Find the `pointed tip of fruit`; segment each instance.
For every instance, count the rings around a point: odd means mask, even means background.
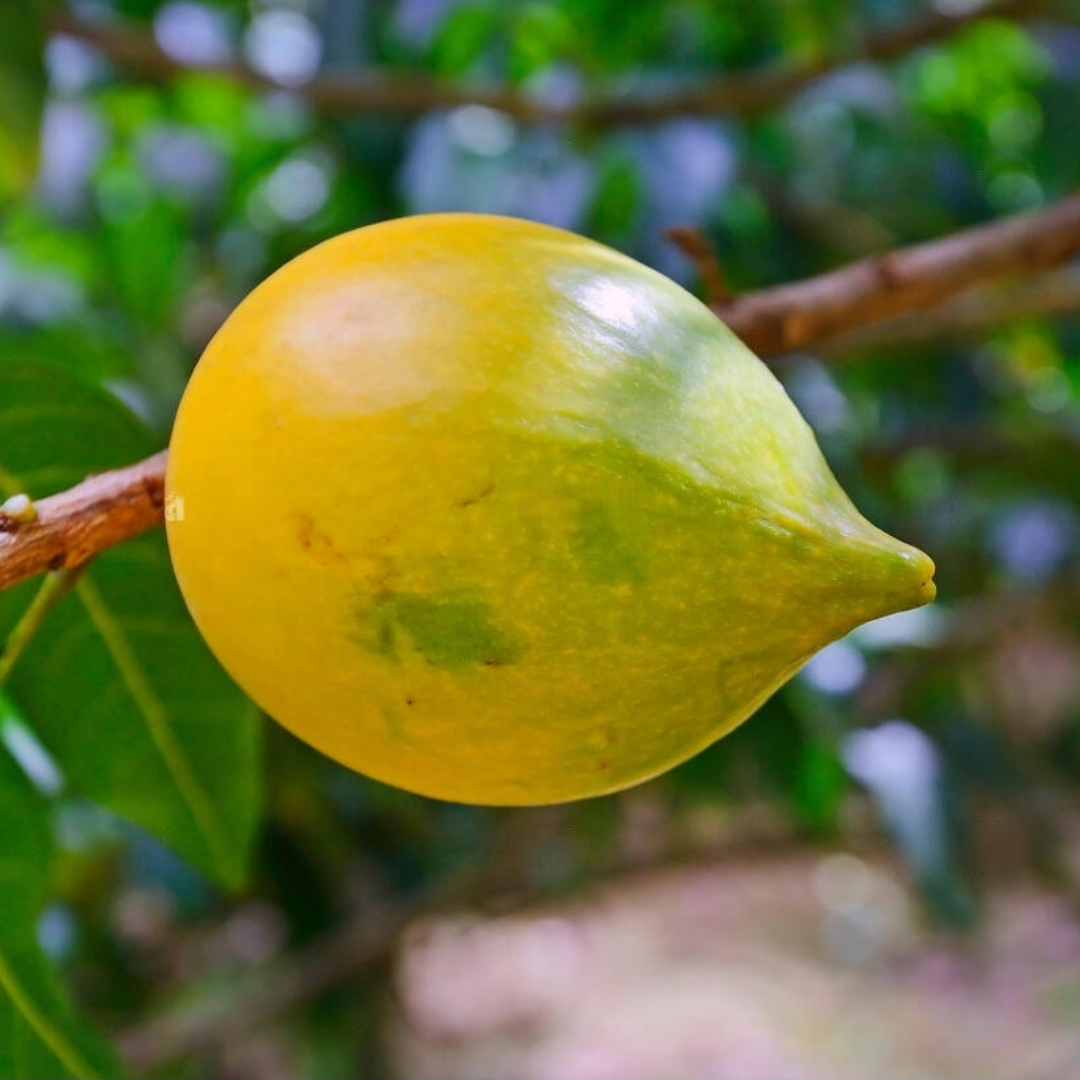
[[[933,601],[936,596],[936,584],[934,580],[935,564],[929,556],[917,548],[906,546],[899,556],[910,569],[909,574],[916,584],[909,608],[922,606]]]
[[[933,560],[920,550],[891,537],[888,547],[881,553],[885,555],[884,561],[879,563],[875,576],[878,583],[876,594],[872,600],[868,595],[868,608],[864,612],[864,618],[874,619],[923,606],[933,601],[936,595],[936,585],[934,580],[935,566]]]
[[[870,549],[863,549],[864,553],[873,553],[871,558],[863,563],[862,600],[859,622],[877,618],[926,605],[936,597],[935,565],[932,559],[922,551],[875,528]]]

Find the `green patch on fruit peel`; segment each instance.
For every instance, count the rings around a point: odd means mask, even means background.
[[[574,553],[593,578],[604,583],[637,582],[642,580],[640,560],[633,544],[619,529],[610,510],[600,502],[590,502],[582,505],[572,540]]]
[[[477,598],[457,594],[450,596],[429,596],[409,594],[391,594],[357,605],[356,614],[361,630],[358,640],[368,650],[387,659],[398,660],[406,642],[428,663],[435,667],[455,669],[476,665],[496,666],[511,662],[521,650],[510,636],[494,625],[488,604]]]

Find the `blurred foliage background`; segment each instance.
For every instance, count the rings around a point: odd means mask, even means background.
[[[349,774],[253,713],[201,646],[173,586],[161,535],[101,555],[44,622],[0,690],[0,1072],[11,1077],[118,1075],[177,1077],[520,1076],[1031,1075],[1080,1077],[1080,456],[1080,266],[1053,274],[774,363],[845,486],[872,520],[929,551],[938,563],[938,603],[861,629],[823,652],[749,724],[669,775],[622,795],[564,807],[502,811],[429,802]],[[729,286],[742,293],[1055,200],[1080,184],[1080,6],[1010,2],[983,13],[969,0],[665,0],[83,0],[0,4],[0,492],[41,496],[165,446],[173,410],[198,354],[235,303],[283,261],[336,232],[401,214],[466,209],[531,217],[595,236],[699,290],[695,268],[664,230],[692,226],[715,246]],[[729,87],[795,72],[786,88],[748,106],[723,95]],[[10,632],[35,596],[34,582],[0,596],[0,631]],[[935,20],[956,25],[884,54],[871,44]]]

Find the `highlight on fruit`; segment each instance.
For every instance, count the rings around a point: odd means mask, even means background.
[[[178,580],[194,619],[223,666],[270,716],[329,756],[371,777],[427,796],[485,804],[546,804],[611,792],[650,778],[693,755],[744,721],[818,650],[865,621],[926,603],[934,597],[932,560],[863,519],[831,474],[806,423],[769,370],[699,301],[662,275],[589,239],[523,220],[447,213],[389,221],[335,237],[288,263],[246,297],[210,343],[185,392],[172,435],[167,482],[169,545]]]

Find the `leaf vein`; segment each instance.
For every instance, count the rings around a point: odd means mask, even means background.
[[[20,983],[4,956],[0,952],[0,984],[26,1022],[53,1054],[74,1076],[91,1080],[100,1076],[95,1070],[46,1018]]]
[[[222,871],[226,871],[230,861],[228,853],[222,844],[210,798],[198,781],[170,725],[167,711],[155,694],[121,627],[93,584],[84,576],[74,588],[82,601],[90,618],[105,644],[130,695],[146,724],[151,738],[187,803],[213,857]]]

